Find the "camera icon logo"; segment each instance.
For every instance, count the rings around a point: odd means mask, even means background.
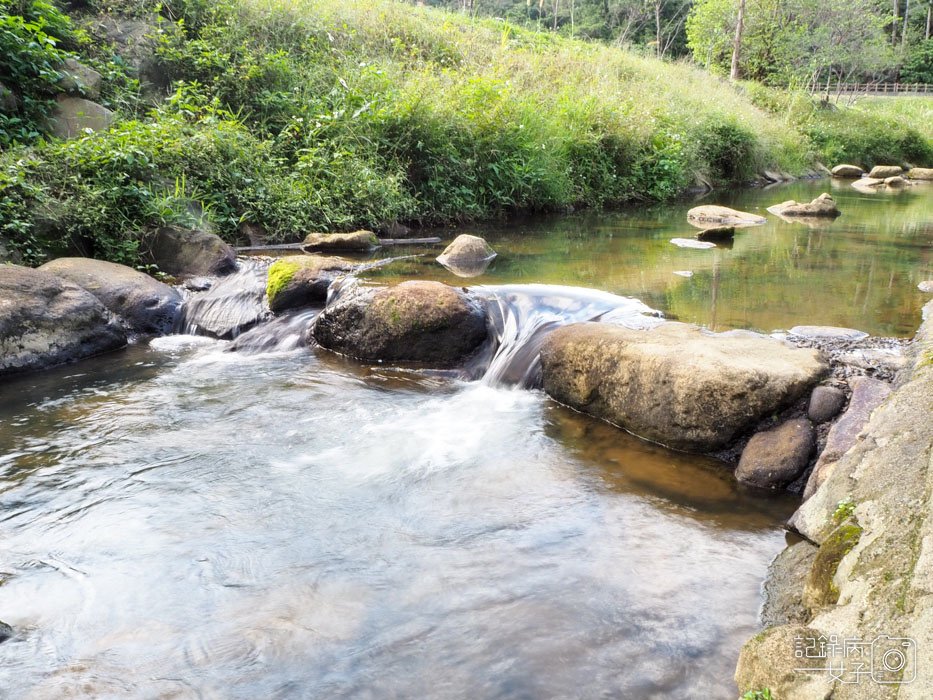
[[[882,635],[873,640],[871,647],[871,677],[874,682],[881,684],[902,684],[909,683],[916,678],[916,642],[908,638],[899,638]]]

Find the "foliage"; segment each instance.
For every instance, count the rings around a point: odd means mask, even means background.
[[[933,38],[928,38],[912,47],[900,72],[900,81],[910,83],[922,83],[933,84]]]
[[[748,0],[740,58],[740,73],[744,78],[782,85],[819,85],[821,80],[837,79],[848,80],[854,75],[864,79],[894,65],[894,55],[887,43],[885,28],[888,18],[878,12],[876,0]],[[687,21],[687,41],[696,61],[715,71],[727,74],[730,67],[737,13],[737,0],[697,0]]]
[[[375,229],[394,221],[430,224],[523,211],[545,211],[672,199],[699,180],[717,183],[742,182],[769,168],[797,173],[809,166],[818,148],[828,160],[853,152],[863,159],[930,161],[929,143],[895,119],[863,117],[857,110],[830,112],[788,93],[750,85],[736,87],[686,64],[665,62],[614,48],[524,29],[505,21],[479,20],[388,1],[338,0],[171,0],[162,6],[145,0],[98,0],[98,5],[142,15],[160,8],[163,17],[156,59],[159,71],[173,83],[170,93],[155,110],[143,111],[135,77],[102,45],[76,41],[80,58],[108,76],[104,96],[121,114],[112,129],[64,142],[52,140],[14,148],[0,158],[0,234],[32,261],[69,251],[137,264],[145,232],[163,224],[206,225],[233,243],[246,223],[262,225],[271,242],[299,239],[310,230]]]
[[[761,690],[750,690],[743,694],[740,700],[774,700],[774,696],[769,688],[765,688]]]

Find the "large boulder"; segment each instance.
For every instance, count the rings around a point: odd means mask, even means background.
[[[356,232],[346,233],[311,233],[304,239],[302,249],[308,252],[315,252],[320,251],[325,252],[334,251],[357,252],[366,252],[380,246],[379,240],[372,231],[361,230]]]
[[[883,165],[879,165],[872,168],[868,175],[869,178],[885,180],[883,179],[902,175],[904,171],[902,167],[898,166]]]
[[[202,230],[167,226],[158,229],[144,239],[144,257],[161,271],[180,278],[226,274],[236,269],[236,255],[233,249],[215,234]]]
[[[841,164],[834,167],[831,172],[833,177],[844,179],[855,179],[859,178],[864,174],[864,170],[860,167],[849,164]]]
[[[442,367],[454,366],[479,347],[488,335],[483,304],[467,292],[437,282],[409,281],[387,288],[369,288],[352,283],[343,287],[335,299],[320,316],[312,330],[313,338],[323,347],[366,361],[411,361]]]
[[[740,695],[769,688],[775,700],[825,700],[832,696],[833,685],[828,682],[828,673],[800,672],[800,668],[819,667],[821,660],[825,666],[826,659],[806,658],[807,646],[825,638],[821,631],[798,624],[786,624],[766,629],[747,642],[741,651],[734,676]]]
[[[804,492],[804,499],[809,498],[828,477],[841,457],[856,444],[858,437],[868,422],[872,413],[891,393],[890,384],[867,377],[856,377],[851,381],[853,389],[847,410],[829,432],[826,444],[807,482]]]
[[[885,179],[879,178],[863,177],[852,182],[852,187],[863,192],[873,192],[884,189],[885,185]]]
[[[907,186],[911,183],[902,176],[893,176],[885,179],[884,182],[885,186],[891,188],[902,188]]]
[[[51,133],[58,138],[67,139],[84,135],[87,130],[98,131],[107,129],[115,119],[114,113],[106,107],[84,98],[69,96],[59,96],[53,109],[49,125]]]
[[[822,217],[836,217],[841,214],[833,198],[828,193],[824,193],[808,203],[799,203],[793,200],[786,201],[768,208],[768,211],[782,217],[791,217],[802,216],[809,217],[813,216]]]
[[[274,262],[269,268],[267,274],[267,301],[271,311],[279,313],[285,310],[322,302],[326,300],[328,288],[337,277],[353,270],[356,266],[343,258],[314,255],[302,255],[282,258]]]
[[[717,226],[736,226],[736,227],[757,225],[766,223],[766,219],[761,216],[717,205],[702,205],[688,210],[688,222],[699,228],[709,228]]]
[[[102,81],[101,73],[82,64],[73,58],[67,58],[60,70],[61,77],[57,84],[64,92],[71,95],[82,96],[92,100],[100,98],[100,89]]]
[[[119,348],[126,344],[126,335],[120,325],[94,296],[77,285],[46,272],[14,265],[2,265],[0,269],[0,376],[62,364]]]
[[[615,424],[643,438],[678,449],[699,452],[719,450],[744,431],[801,396],[827,371],[827,366],[816,350],[792,348],[771,338],[750,334],[711,334],[688,324],[666,323],[647,331],[631,330],[605,323],[582,323],[559,328],[545,340],[541,353],[544,390],[557,401]]]
[[[912,168],[906,173],[906,177],[912,180],[921,180],[928,181],[933,180],[933,168]]]
[[[183,299],[175,289],[141,272],[119,264],[86,258],[59,258],[38,268],[76,284],[92,294],[108,309],[122,319],[130,330],[145,334],[165,334],[172,331]]]
[[[765,488],[781,488],[795,480],[806,468],[815,446],[816,435],[811,423],[805,417],[787,421],[774,429],[757,433],[750,440],[743,451],[735,475],[739,482]]]
[[[467,234],[461,234],[436,258],[439,263],[459,276],[472,277],[482,274],[487,269],[489,262],[498,255],[483,238]]]

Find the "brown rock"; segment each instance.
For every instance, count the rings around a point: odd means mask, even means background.
[[[906,173],[906,177],[912,180],[921,180],[926,181],[933,180],[933,168],[912,168]]]
[[[682,450],[702,452],[718,449],[728,444],[735,436],[800,396],[825,373],[827,367],[816,351],[792,348],[768,337],[749,334],[710,334],[687,324],[665,323],[652,330],[632,330],[606,323],[581,323],[558,328],[545,340],[541,353],[542,371],[545,391],[557,401],[620,426],[640,437]]]
[[[312,330],[313,339],[324,347],[366,361],[403,361],[424,363],[439,367],[454,366],[479,347],[487,335],[485,313],[481,302],[464,291],[437,282],[407,281],[392,287],[367,288],[353,282],[343,287],[317,320]]]
[[[768,488],[780,488],[795,480],[805,469],[815,446],[815,432],[811,423],[806,419],[792,419],[773,429],[757,433],[750,440],[743,451],[735,475],[738,481],[751,485]]]

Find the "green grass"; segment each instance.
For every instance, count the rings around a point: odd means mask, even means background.
[[[846,112],[827,116],[809,106],[779,105],[686,64],[668,63],[599,45],[386,0],[173,0],[163,4],[158,61],[162,79],[172,85],[173,98],[148,113],[134,81],[116,71],[103,87],[124,119],[109,131],[70,141],[13,147],[0,157],[0,233],[32,263],[67,250],[135,264],[144,231],[167,221],[184,221],[194,203],[228,241],[242,240],[241,223],[263,225],[271,241],[300,240],[308,231],[376,228],[393,221],[432,224],[525,211],[551,211],[673,199],[698,182],[745,182],[767,168],[799,174],[820,157],[833,159],[859,154],[933,162],[933,147],[906,124],[875,128],[869,118],[852,129]],[[97,1],[91,9],[144,16],[157,5],[143,0]]]

